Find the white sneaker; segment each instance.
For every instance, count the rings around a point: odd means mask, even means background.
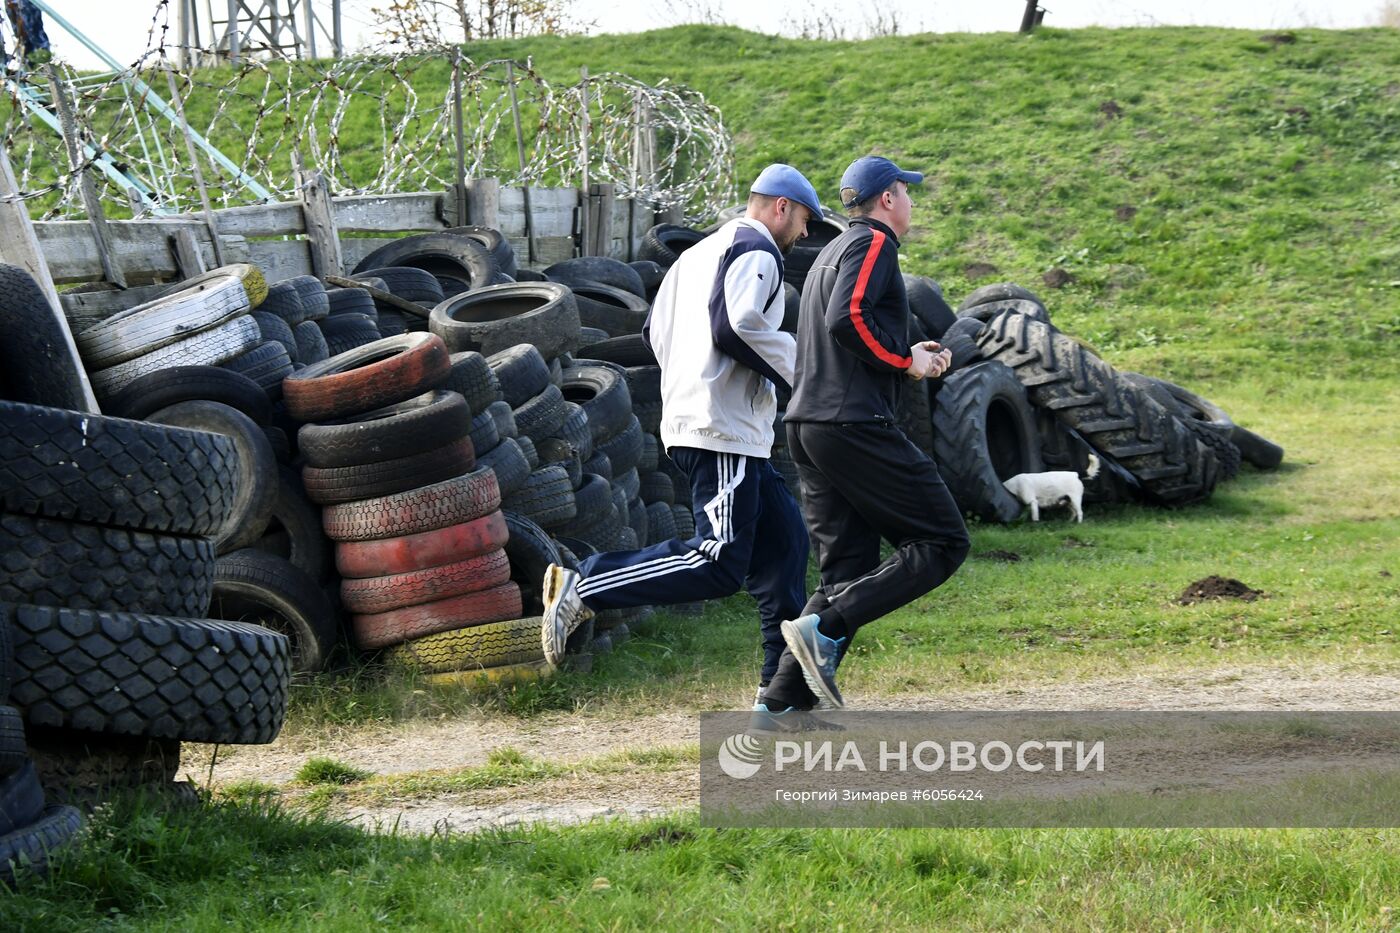
[[[542,646],[546,662],[552,667],[558,667],[563,658],[568,637],[594,614],[582,602],[577,593],[579,575],[556,564],[550,564],[544,575],[543,588]]]

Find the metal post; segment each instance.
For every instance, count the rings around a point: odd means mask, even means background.
[[[507,61],[506,67],[517,146],[518,160],[521,174],[524,205],[528,263],[534,264],[537,259],[537,254],[532,213],[529,180],[526,174],[526,161],[520,112],[512,62]]]
[[[590,175],[589,168],[590,164],[589,139],[591,126],[589,92],[589,76],[587,66],[582,66],[580,71],[583,109],[580,142],[581,140],[580,229],[581,255],[586,255],[590,237],[590,216],[589,205]]]
[[[1035,24],[1036,10],[1038,0],[1027,0],[1025,9],[1019,31],[1022,33],[1031,33]]]
[[[332,0],[333,36],[333,49],[335,58],[340,59],[343,55],[341,5],[340,0]]]
[[[220,266],[224,265],[221,243],[216,220],[198,160],[196,148],[191,129],[184,115],[182,99],[178,92],[173,72],[167,65],[165,70],[172,99],[181,124],[185,130],[185,138],[192,170],[203,209],[206,224],[208,227],[216,264]]]
[[[237,21],[238,7],[238,0],[228,0],[227,5],[228,16],[227,29],[230,63],[238,64],[239,48],[239,37]]]
[[[317,57],[316,50],[316,43],[315,32],[316,24],[313,6],[313,0],[303,0],[305,11],[306,28],[309,58],[314,61]]]
[[[94,242],[105,279],[121,288],[126,288],[126,282],[113,256],[110,234],[103,209],[94,184],[84,165],[78,128],[67,93],[54,65],[50,62],[43,67],[50,84],[52,100],[57,112],[66,148],[70,170],[76,174],[80,195],[92,229]]]
[[[457,226],[466,226],[468,222],[465,159],[464,123],[462,108],[461,65],[462,56],[460,47],[455,49],[452,77],[453,91],[453,107],[456,155],[456,166],[455,185],[457,193],[456,206]]]

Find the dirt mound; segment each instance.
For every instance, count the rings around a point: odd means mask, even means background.
[[[1253,601],[1265,595],[1262,591],[1256,590],[1236,579],[1212,575],[1189,584],[1176,601],[1182,605],[1189,605],[1207,600],[1226,599],[1236,599],[1244,601]]]
[[[1022,559],[1019,553],[1011,551],[998,549],[994,549],[976,554],[976,558],[1006,562],[1018,562]]]

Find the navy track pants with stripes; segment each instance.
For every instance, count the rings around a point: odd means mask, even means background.
[[[604,553],[581,560],[578,593],[585,605],[594,610],[681,603],[726,597],[745,587],[758,603],[765,657],[761,679],[765,684],[775,671],[784,647],[780,621],[797,617],[805,603],[809,540],[799,507],[776,469],[765,459],[676,446],[668,454],[690,477],[696,535],[688,540],[668,540],[634,551]]]

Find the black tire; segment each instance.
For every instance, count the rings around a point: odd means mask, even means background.
[[[688,540],[696,535],[696,527],[693,514],[689,506],[677,504],[671,507],[676,529],[676,537],[680,540]]]
[[[298,432],[298,446],[307,464],[319,468],[356,466],[420,454],[465,437],[470,433],[472,417],[465,399],[458,393],[435,390],[400,403],[355,416],[353,420],[304,425]]]
[[[187,535],[209,535],[224,526],[237,494],[238,453],[232,441],[221,435],[0,400],[0,510],[121,527]]]
[[[940,287],[932,280],[923,276],[904,274],[903,278],[910,311],[920,323],[927,338],[937,340],[957,320],[957,316],[944,299]]]
[[[520,434],[534,441],[543,440],[560,430],[568,413],[565,401],[559,388],[551,384],[547,384],[543,391],[514,410],[513,415],[515,423]]]
[[[203,400],[219,402],[241,411],[259,424],[267,423],[270,412],[270,403],[264,391],[244,375],[217,366],[188,366],[160,370],[139,378],[109,399],[104,407],[107,414],[125,419],[142,420],[155,410],[184,401]]]
[[[362,314],[354,313],[334,314],[319,323],[327,345],[328,353],[331,358],[382,339],[374,319]]]
[[[497,260],[480,241],[471,237],[445,232],[411,236],[395,240],[373,251],[362,260],[353,271],[357,273],[387,266],[409,266],[430,272],[442,283],[446,280],[460,280],[466,288],[477,289],[488,286],[501,270]],[[470,347],[456,349],[476,349]]]
[[[626,290],[599,283],[579,283],[572,286],[578,309],[581,325],[599,328],[614,337],[640,333],[647,318],[650,309],[645,299]]]
[[[635,417],[631,417],[629,425],[622,431],[598,444],[597,449],[608,456],[615,478],[635,468],[640,461],[642,450],[642,440],[643,434],[640,423]]]
[[[274,341],[282,345],[293,362],[299,361],[298,348],[298,343],[291,327],[280,316],[262,311],[255,311],[250,314],[258,325],[263,342]]]
[[[642,454],[637,466],[639,473],[648,473],[657,472],[660,458],[660,441],[653,433],[644,433]],[[775,439],[775,445],[781,444],[781,439]],[[779,426],[779,437],[781,437],[781,427]]]
[[[441,302],[444,298],[441,287],[434,276],[425,270],[406,266],[396,266],[366,270],[365,275],[379,278],[384,284],[386,290],[398,298],[426,305],[430,307]]]
[[[50,858],[77,836],[82,824],[81,814],[76,808],[69,806],[52,806],[45,809],[37,821],[0,838],[0,883],[12,888],[19,878],[29,876],[42,877],[46,875]]]
[[[984,326],[982,322],[972,318],[959,318],[938,340],[942,348],[949,350],[951,357],[949,368],[945,375],[963,368],[983,359],[982,349],[976,341]]]
[[[472,239],[485,248],[495,260],[501,273],[508,276],[515,277],[518,271],[516,254],[508,239],[499,230],[489,227],[472,225],[474,226],[453,227],[443,232]]]
[[[276,493],[277,461],[267,437],[255,423],[241,412],[216,402],[188,401],[152,412],[148,419],[153,422],[221,434],[232,439],[237,453],[237,490],[232,507],[224,524],[214,535],[214,545],[220,554],[253,544],[263,533],[271,516]]]
[[[496,418],[488,405],[486,410],[477,413],[473,419],[469,435],[475,452],[478,457],[483,457],[495,449],[503,440],[498,431]]]
[[[221,365],[225,369],[244,375],[262,388],[269,398],[274,402],[282,398],[282,380],[293,372],[293,367],[284,347],[274,341],[256,347]]]
[[[141,532],[13,514],[0,514],[0,601],[200,617],[207,608],[212,586],[215,552],[208,539]]]
[[[674,484],[667,474],[657,471],[647,473],[641,477],[640,490],[640,495],[643,501],[649,504],[656,503],[663,503],[669,506],[675,504],[675,495]]]
[[[649,517],[646,505],[638,498],[632,498],[628,504],[628,524],[636,536],[639,548],[651,543]]]
[[[1273,442],[1236,424],[1230,434],[1230,440],[1240,452],[1244,460],[1261,469],[1273,469],[1279,466],[1284,456],[1284,449]]]
[[[307,466],[302,469],[303,482],[308,496],[320,506],[380,497],[439,482],[472,471],[475,463],[471,442],[464,438],[431,450],[409,456],[354,466],[320,468]]]
[[[1234,478],[1238,473],[1242,459],[1241,451],[1232,439],[1235,426],[1229,415],[1213,403],[1175,384],[1139,373],[1123,372],[1119,375],[1132,384],[1141,388],[1166,409],[1171,411],[1191,429],[1202,443],[1213,450],[1219,463],[1219,479],[1225,481]]]
[[[495,473],[501,496],[507,496],[519,489],[531,472],[531,468],[524,454],[515,439],[507,438],[491,450],[479,456],[478,461],[479,467],[489,467]]]
[[[621,489],[629,504],[635,500],[639,499],[641,486],[640,476],[635,467],[617,475],[613,482],[614,486]]]
[[[29,826],[39,818],[45,806],[44,794],[34,764],[26,761],[16,770],[0,779],[0,837],[6,836],[18,829]]]
[[[540,465],[560,465],[566,470],[572,489],[577,490],[581,484],[583,476],[582,463],[577,450],[567,443],[556,438],[547,438],[540,444],[538,462],[532,469]],[[528,442],[529,438],[522,438]]]
[[[595,327],[581,326],[580,331],[580,339],[582,348],[611,339],[606,331]],[[581,348],[578,355],[588,357]]]
[[[583,462],[583,469],[586,474],[595,474],[611,484],[613,477],[613,471],[611,463],[607,455],[595,450],[592,456]]]
[[[501,440],[518,437],[520,433],[515,422],[513,411],[505,401],[492,403],[485,411],[493,418],[498,436]]]
[[[800,292],[804,286],[807,275],[821,251],[821,247],[817,246],[804,245],[800,243],[792,248],[784,258],[784,283],[792,287]]]
[[[21,768],[28,760],[26,738],[22,718],[18,710],[10,706],[0,704],[0,777],[11,774]],[[0,660],[4,664],[3,671],[0,675],[4,680],[3,689],[4,697],[0,697],[0,702],[8,698],[11,659],[13,647],[6,641],[4,653]],[[3,637],[9,639],[10,635],[7,630]]]
[[[979,304],[958,312],[958,318],[971,318],[985,323],[1006,311],[1024,315],[1033,320],[1046,324],[1050,323],[1048,312],[1045,307],[1037,302],[1021,299],[1008,299],[1008,300]]]
[[[29,724],[208,743],[252,744],[269,742],[278,734],[285,714],[290,668],[289,644],[285,637],[256,626],[241,623],[40,606],[0,606],[0,615],[14,628],[16,677],[11,698]]]
[[[934,453],[939,472],[962,510],[990,521],[1009,523],[1021,515],[1023,504],[1003,486],[1004,481],[1020,473],[1042,472],[1041,443],[1035,415],[1026,391],[1008,366],[991,360],[945,376],[932,417]]]
[[[545,389],[551,383],[551,370],[537,348],[530,344],[521,344],[492,354],[486,361],[495,374],[503,400],[515,410]]]
[[[580,405],[584,409],[596,450],[599,443],[626,429],[633,420],[631,398],[624,378],[612,367],[597,365],[580,365],[566,371],[562,393],[565,399]]]
[[[109,800],[113,791],[149,787],[167,787],[179,774],[180,743],[174,740],[124,736],[36,726],[28,730],[29,751],[50,802],[90,806]]]
[[[801,291],[788,282],[784,282],[784,315],[779,330],[795,335],[799,316]]]
[[[545,531],[527,516],[506,510],[504,514],[509,534],[505,549],[509,559],[512,579],[520,587],[525,615],[539,615],[543,613],[542,588],[544,574],[550,563],[559,563],[562,559],[558,549]]]
[[[473,415],[483,413],[489,405],[504,398],[498,378],[482,355],[472,350],[451,354],[451,370],[440,386],[444,390],[456,391],[464,396]]]
[[[553,283],[511,283],[481,289],[445,300],[434,308],[429,317],[429,330],[443,338],[450,352],[474,350],[488,355],[521,343],[534,344],[545,359],[576,349],[579,343],[579,322],[578,308],[572,293],[567,287]]]
[[[627,264],[639,275],[644,287],[643,297],[649,302],[653,301],[667,271],[653,260],[637,260]]]
[[[1112,367],[1052,327],[1014,312],[1005,312],[989,322],[978,341],[986,355],[1010,366],[1024,386],[1033,405],[1051,410],[1059,421],[1074,429],[1101,454],[1124,468],[1140,482],[1145,493],[1163,504],[1180,505],[1204,499],[1214,490],[1219,466],[1215,457],[1181,421],[1136,387],[1121,379]]]
[[[663,502],[653,502],[646,506],[648,521],[648,544],[653,544],[677,538],[677,530],[674,516],[671,510],[671,506]]]
[[[657,365],[655,354],[640,334],[636,333],[607,339],[586,345],[578,351],[577,358],[588,360],[598,360],[615,363],[624,367]]]
[[[579,285],[600,284],[625,291],[645,301],[647,296],[645,284],[637,271],[626,263],[611,258],[589,256],[565,260],[545,268],[544,273],[550,280],[573,287]]]
[[[638,248],[638,258],[652,261],[664,268],[668,268],[674,264],[681,253],[702,240],[705,236],[703,232],[687,227],[670,224],[659,224],[644,233]]]
[[[286,284],[293,286],[298,292],[304,311],[304,320],[315,321],[322,321],[329,315],[330,305],[327,291],[324,284],[316,276],[302,275],[286,280]]]
[[[295,281],[288,280],[276,283],[268,288],[267,296],[258,310],[278,316],[290,327],[295,327],[308,320],[306,309],[301,298],[302,290]]]
[[[266,531],[256,547],[288,561],[302,572],[318,582],[327,578],[330,566],[326,536],[323,531],[320,512],[305,495],[299,474],[288,467],[281,467],[278,472],[277,491],[271,518]],[[277,535],[275,547],[269,545],[269,535]]]
[[[577,517],[577,505],[567,471],[562,466],[552,465],[533,471],[519,488],[503,498],[503,510],[523,515],[542,527],[548,529],[567,523]]]
[[[250,623],[284,635],[289,641],[292,674],[313,674],[324,668],[336,643],[337,626],[332,607],[317,581],[283,558],[251,549],[243,549],[220,557],[216,568],[213,597],[209,610],[209,619]]]
[[[661,368],[657,366],[634,366],[626,368],[624,376],[627,382],[630,395],[634,408],[659,406],[661,402]],[[654,426],[650,431],[655,432]]]
[[[540,465],[540,456],[535,444],[529,437],[522,434],[517,434],[514,439],[524,455],[532,471]]]
[[[1032,302],[1044,308],[1044,303],[1040,297],[1031,291],[1013,283],[994,283],[975,289],[961,302],[957,309],[959,313],[977,306],[1010,300],[1023,300]]]
[[[585,473],[575,493],[576,513],[575,520],[569,524],[576,528],[586,528],[605,518],[607,511],[612,505],[612,496],[610,484],[600,476]]]
[[[578,403],[567,401],[563,404],[565,408],[565,416],[559,427],[552,436],[566,442],[575,450],[581,462],[588,460],[593,454],[593,439],[587,413]]]
[[[358,287],[338,287],[326,291],[330,317],[337,317],[347,314],[360,314],[368,317],[378,325],[378,310],[368,290]]]
[[[293,334],[297,348],[296,359],[301,362],[308,364],[318,363],[328,358],[330,354],[328,344],[320,327],[316,322],[304,321],[293,327]]]

